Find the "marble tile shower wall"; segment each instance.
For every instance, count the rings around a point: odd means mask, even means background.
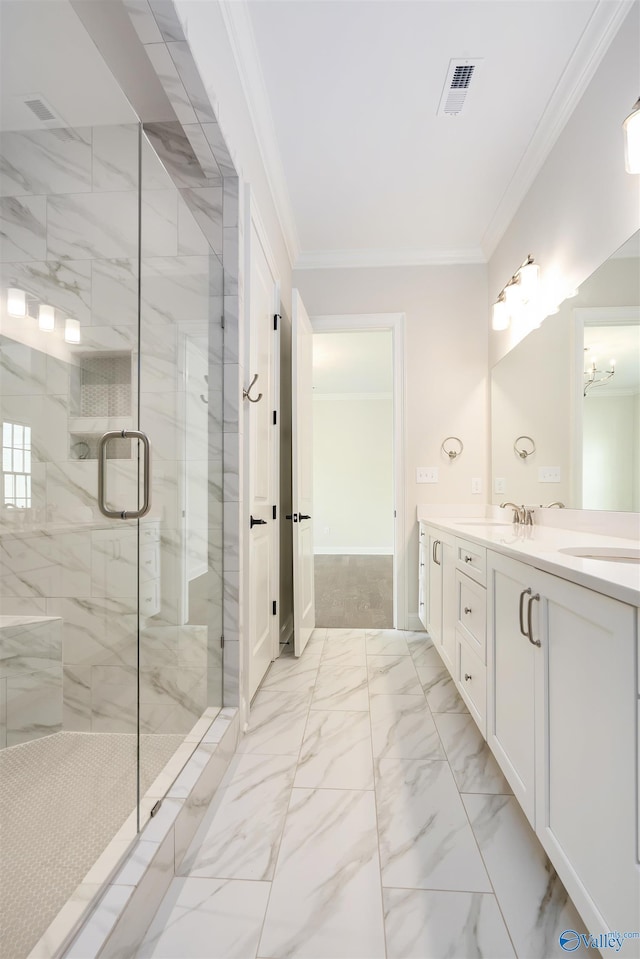
[[[64,730],[134,731],[136,719],[135,529],[127,523],[106,534],[96,503],[97,461],[74,458],[73,444],[82,434],[103,432],[104,419],[91,424],[79,404],[80,354],[127,354],[131,357],[132,395],[136,396],[138,298],[137,231],[138,128],[133,125],[76,129],[67,140],[48,130],[3,133],[0,143],[0,233],[1,287],[18,286],[80,321],[82,342],[75,354],[63,346],[54,351],[18,333],[16,323],[2,310],[6,336],[1,339],[2,421],[32,424],[32,506],[25,525],[6,508],[0,517],[0,598],[3,614],[58,617],[62,620],[63,726]],[[237,276],[223,276],[218,256],[228,247],[221,178],[207,179],[184,168],[179,190],[143,137],[142,172],[142,315],[140,378],[141,424],[151,438],[153,453],[153,508],[144,530],[152,543],[159,534],[158,609],[144,624],[141,637],[141,694],[143,731],[187,732],[207,704],[219,703],[222,665],[217,640],[222,599],[223,433],[232,422],[221,382],[223,311],[237,314]],[[209,478],[208,529],[184,529],[179,491],[186,426],[191,420],[180,347],[186,337],[207,354],[208,447],[202,450],[202,472]],[[205,536],[210,578],[207,610],[196,627],[182,624],[181,591],[184,541],[201,553]],[[113,502],[132,503],[137,496],[137,462],[133,458],[109,461],[109,494]],[[231,489],[234,480],[225,466],[224,488]],[[135,425],[135,409],[130,418],[113,425]],[[231,181],[224,195],[235,192]],[[207,633],[216,629],[216,643]]]

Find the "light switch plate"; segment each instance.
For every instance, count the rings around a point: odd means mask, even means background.
[[[539,482],[546,483],[557,483],[561,482],[561,467],[540,467],[538,470],[538,474]]]
[[[504,494],[506,491],[506,478],[502,477],[494,477],[494,494]]]
[[[438,467],[418,467],[416,470],[416,483],[438,483]]]
[[[482,490],[482,479],[479,477],[474,477],[471,481],[471,490],[472,494],[481,494]]]

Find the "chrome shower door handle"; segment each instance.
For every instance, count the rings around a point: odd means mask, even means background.
[[[123,519],[134,519],[142,517],[148,513],[151,507],[151,459],[149,438],[144,432],[136,430],[123,430],[107,431],[101,436],[98,445],[98,506],[102,514],[108,518]],[[143,503],[139,509],[131,510],[113,510],[108,508],[106,502],[107,491],[106,486],[106,450],[108,442],[114,438],[137,439],[143,443]]]

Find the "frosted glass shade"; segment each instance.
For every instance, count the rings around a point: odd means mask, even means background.
[[[9,288],[7,291],[7,310],[10,315],[16,317],[22,317],[26,316],[26,295],[23,290],[16,288]]]
[[[528,301],[534,297],[537,291],[539,276],[539,269],[538,265],[532,262],[524,265],[519,270],[521,294],[524,301]]]
[[[628,173],[636,174],[640,174],[640,98],[636,103],[633,110],[623,123],[623,127],[625,139],[625,168]]]
[[[50,332],[54,330],[55,326],[55,311],[53,306],[42,304],[39,307],[38,320],[39,330],[46,332]]]
[[[80,322],[73,318],[66,318],[65,323],[65,332],[64,337],[66,342],[70,344],[80,344]]]
[[[508,307],[504,299],[501,299],[494,303],[492,317],[492,329],[496,331],[504,330],[508,328],[510,319]]]

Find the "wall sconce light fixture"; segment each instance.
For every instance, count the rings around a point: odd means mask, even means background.
[[[586,396],[589,390],[594,387],[602,385],[611,379],[615,374],[615,359],[610,359],[610,369],[606,370],[597,370],[597,357],[592,357],[591,365],[584,370],[584,383],[583,396]],[[587,353],[588,347],[585,351]]]
[[[71,318],[66,318],[65,323],[65,331],[64,338],[67,343],[76,345],[80,343],[80,323],[77,319]]]
[[[623,123],[623,127],[625,142],[625,168],[628,173],[636,174],[640,174],[640,97],[635,104],[632,111]]]
[[[18,288],[8,288],[7,293],[7,311],[9,315],[16,317],[25,317],[27,312],[26,303],[26,292]]]
[[[44,332],[52,332],[55,327],[55,311],[53,306],[44,304],[40,304],[38,314],[38,321],[39,329]]]
[[[506,330],[509,325],[511,318],[517,316],[520,311],[527,308],[537,300],[539,283],[539,268],[532,255],[529,255],[502,290],[493,306],[492,325],[492,330]]]

